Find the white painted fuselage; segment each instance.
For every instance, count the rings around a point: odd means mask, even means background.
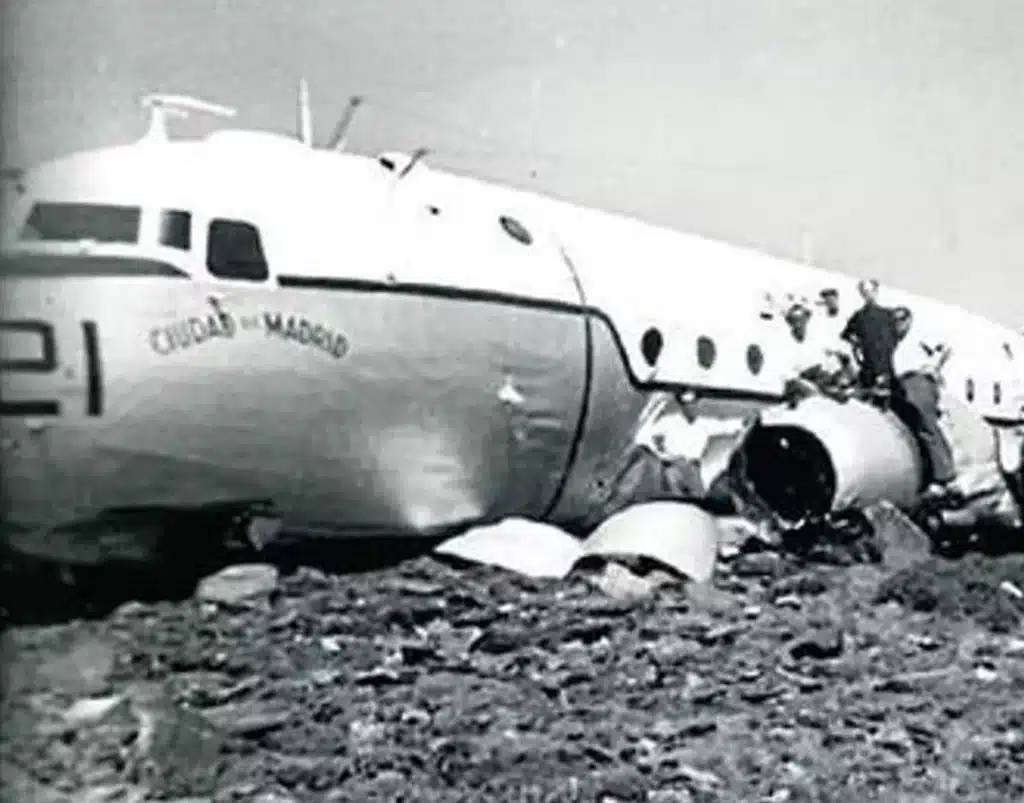
[[[738,416],[779,399],[790,336],[783,322],[762,317],[765,295],[814,297],[825,286],[839,289],[844,319],[857,304],[854,278],[417,165],[404,174],[401,154],[376,159],[309,148],[291,139],[258,132],[221,131],[202,141],[148,142],[76,154],[27,171],[5,217],[2,293],[4,517],[31,525],[60,522],[116,506],[272,498],[289,522],[341,534],[432,533],[515,515],[569,524],[583,520],[610,489],[650,394],[685,387],[697,388],[703,415]],[[953,344],[947,382],[996,425],[1019,424],[1023,349],[1021,336],[962,310],[886,287],[883,303],[912,307],[917,327]]]

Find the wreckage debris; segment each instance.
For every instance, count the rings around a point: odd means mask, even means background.
[[[969,618],[996,632],[1010,632],[1019,628],[1024,621],[1024,600],[1000,589],[1006,582],[1018,586],[1024,584],[1024,556],[1015,555],[994,559],[979,555],[970,555],[955,562],[935,557],[895,573],[880,585],[875,600],[879,605],[891,601],[923,613],[936,613],[943,616]]]
[[[582,547],[579,539],[552,525],[520,518],[508,518],[496,524],[473,528],[438,545],[435,549],[435,553],[474,562],[498,566],[535,578],[564,578],[581,555]]]
[[[395,800],[404,795],[426,800],[619,799],[626,800],[803,799],[938,792],[958,727],[984,736],[958,769],[962,800],[1017,799],[1024,791],[1024,751],[1008,736],[1024,714],[1012,695],[1014,678],[1024,678],[1024,666],[1013,640],[978,633],[968,642],[946,620],[918,621],[857,591],[885,579],[886,566],[864,565],[855,584],[851,572],[827,567],[792,568],[776,579],[753,577],[726,593],[714,583],[690,585],[691,594],[654,595],[643,606],[615,600],[578,581],[540,582],[489,566],[457,571],[431,557],[388,570],[344,577],[306,568],[279,579],[266,607],[185,602],[130,605],[104,621],[9,632],[4,655],[13,656],[15,695],[5,702],[0,758],[24,768],[22,780],[81,801],[103,793],[130,799],[193,797],[210,800]],[[85,682],[69,673],[69,655],[92,656],[95,668]],[[1023,582],[1009,564],[992,575],[991,588],[1011,601],[1001,582]],[[841,627],[821,623],[821,612],[845,605]],[[773,604],[787,595],[801,603],[794,607]],[[67,638],[87,627],[96,631],[88,638]],[[704,603],[703,590],[722,596]],[[22,734],[8,738],[9,722]]]
[[[582,556],[609,556],[622,555],[642,557],[657,561],[678,575],[695,582],[707,582],[712,576],[721,536],[715,517],[696,505],[682,502],[651,502],[632,506],[613,515],[599,525],[584,542]]]
[[[837,658],[842,655],[845,641],[843,631],[837,628],[821,628],[813,631],[790,646],[789,652],[793,659],[799,661],[806,658],[817,660],[832,659]]]
[[[930,558],[935,549],[933,539],[905,514],[889,502],[881,502],[865,509],[864,516],[871,528],[870,536],[880,559],[887,568],[894,570],[904,569]]]
[[[20,713],[3,718],[37,737],[0,741],[0,760],[29,768],[19,788],[81,800],[101,794],[252,800],[396,799],[413,788],[433,799],[508,799],[506,792],[536,787],[538,800],[570,794],[583,799],[766,799],[791,794],[850,794],[830,785],[837,766],[862,775],[858,791],[906,789],[937,771],[950,721],[980,719],[1024,674],[1023,653],[1012,639],[967,646],[946,624],[972,619],[997,632],[1021,625],[1024,573],[1017,559],[970,558],[954,564],[923,554],[916,530],[883,532],[904,522],[883,511],[868,536],[883,544],[882,558],[845,571],[786,550],[757,528],[724,526],[691,506],[672,503],[618,518],[618,531],[590,543],[523,520],[501,523],[476,543],[494,545],[493,531],[523,528],[539,551],[547,538],[565,548],[554,561],[537,553],[510,572],[499,549],[482,565],[454,568],[448,560],[475,540],[384,570],[346,576],[310,567],[289,571],[267,564],[239,564],[200,579],[190,600],[124,603],[102,621],[65,626],[62,633],[93,629],[86,639],[16,628],[22,655],[46,657],[39,665],[17,671]],[[987,763],[963,770],[977,789],[1024,795],[1024,753],[998,737]],[[928,619],[909,619],[902,608],[929,609]]]
[[[199,582],[195,594],[196,598],[201,601],[231,606],[267,600],[275,590],[278,582],[278,569],[272,566],[257,564],[236,564],[204,578]]]
[[[772,579],[782,574],[785,569],[782,556],[778,552],[772,551],[762,551],[737,555],[731,565],[733,574],[742,578],[757,578],[761,577]]]
[[[679,502],[652,502],[632,506],[611,516],[584,539],[579,539],[551,525],[520,519],[507,519],[496,525],[474,528],[439,545],[435,553],[471,562],[497,566],[535,578],[564,579],[581,576],[615,598],[636,599],[648,596],[658,588],[688,580],[706,583],[712,576],[720,542],[720,533],[715,517],[695,505]]]

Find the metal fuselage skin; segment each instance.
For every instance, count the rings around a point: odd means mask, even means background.
[[[406,176],[396,161],[311,150],[285,137],[228,130],[201,141],[141,144],[79,154],[30,170],[7,210],[2,295],[3,515],[18,524],[44,527],[126,505],[187,505],[252,498],[272,498],[288,524],[341,535],[442,533],[512,515],[570,524],[583,520],[610,490],[652,394],[697,387],[703,415],[735,417],[779,400],[789,334],[783,323],[760,316],[763,294],[841,289],[844,318],[856,307],[854,279],[416,165]],[[953,308],[893,290],[885,302],[913,306],[918,324],[953,341],[950,382],[964,383],[980,413],[999,425],[1014,426],[1020,417],[1017,393],[1024,349],[1012,333]],[[135,242],[57,242],[20,236],[38,202],[138,207],[142,214]],[[211,232],[217,221],[239,221],[257,230],[267,275],[243,278],[210,272]],[[167,210],[186,211],[190,223],[186,240],[167,245],[159,222]]]

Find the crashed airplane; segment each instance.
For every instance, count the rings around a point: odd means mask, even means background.
[[[765,312],[765,298],[837,289],[844,319],[858,305],[854,278],[434,169],[421,152],[368,157],[343,151],[345,124],[328,144],[316,145],[303,88],[298,137],[223,128],[198,141],[169,138],[165,118],[195,110],[230,117],[232,110],[181,96],[151,96],[148,134],[131,144],[81,152],[8,176],[2,259],[2,402],[3,516],[28,532],[83,526],[112,515],[250,506],[260,499],[288,527],[330,536],[449,535],[516,516],[587,533],[630,502],[656,501],[658,493],[625,500],[619,487],[643,417],[659,397],[694,390],[701,416],[742,421],[714,473],[726,477],[735,502],[790,527],[881,501],[913,509],[924,483],[918,449],[900,420],[865,403],[815,397],[794,405],[782,404],[788,330]],[[992,466],[1012,496],[1020,487],[1024,341],[1021,335],[954,307],[887,287],[885,303],[913,308],[917,325],[952,343],[946,386],[965,428],[983,431],[976,462]]]

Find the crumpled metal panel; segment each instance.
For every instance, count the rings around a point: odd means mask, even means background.
[[[464,533],[444,541],[435,548],[434,552],[472,562],[496,566],[536,578],[561,578],[567,575],[582,553],[582,545],[579,539],[552,525],[520,518],[510,518],[495,524],[471,528]]]
[[[703,582],[710,579],[715,565],[720,534],[716,518],[696,505],[670,501],[658,501],[631,506],[611,516],[595,529],[583,543],[583,556],[639,556],[654,559],[694,581]]]
[[[950,487],[970,501],[962,510],[943,513],[946,526],[969,528],[978,526],[1019,527],[1022,519],[1020,508],[1008,481],[1020,468],[1020,435],[1011,430],[991,426],[964,402],[947,393],[942,393],[941,403],[945,413],[940,424],[953,450],[957,475]]]

